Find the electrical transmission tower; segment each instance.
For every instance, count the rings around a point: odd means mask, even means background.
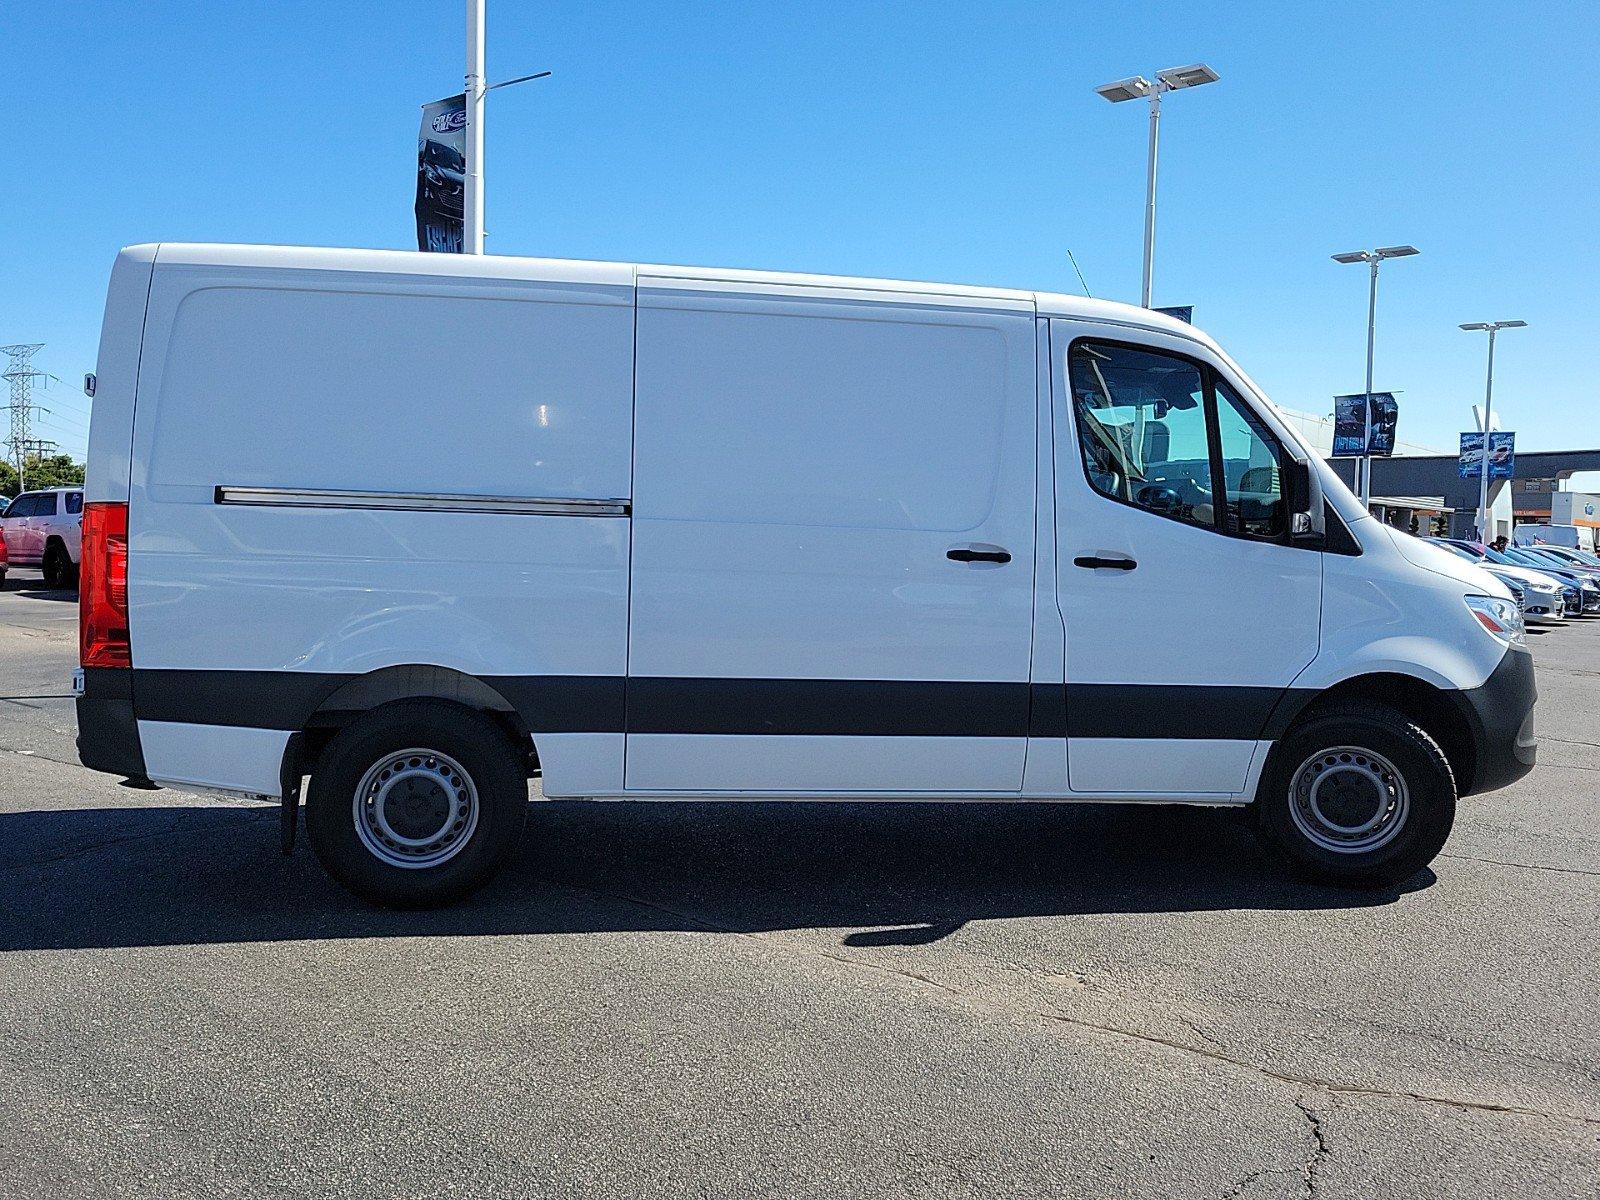
[[[31,362],[33,356],[44,344],[15,344],[0,348],[11,359],[8,367],[0,376],[10,384],[10,431],[9,442],[19,475],[19,491],[25,489],[24,473],[27,453],[40,453],[47,443],[29,437],[32,413],[48,411],[32,403],[31,397],[35,379],[48,380],[48,374],[34,369]]]

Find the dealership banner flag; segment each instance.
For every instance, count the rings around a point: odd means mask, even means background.
[[[1490,480],[1514,478],[1514,432],[1495,431],[1489,435],[1488,456],[1489,465],[1488,476]],[[1464,479],[1481,478],[1484,453],[1484,435],[1480,432],[1463,432],[1460,436],[1460,452],[1458,462],[1459,476]]]
[[[1393,452],[1397,423],[1398,405],[1393,393],[1381,393],[1342,395],[1335,397],[1335,427],[1332,453],[1334,457],[1357,456],[1390,456]],[[1370,410],[1371,442],[1367,442],[1368,406]]]
[[[418,149],[418,171],[415,207],[418,247],[422,251],[461,253],[463,249],[463,211],[465,164],[465,99],[462,93],[423,106]]]

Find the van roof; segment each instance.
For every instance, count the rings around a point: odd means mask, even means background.
[[[1058,293],[942,283],[734,269],[485,255],[481,256],[366,249],[191,243],[161,243],[127,247],[122,253],[162,264],[405,274],[451,278],[629,285],[644,277],[765,286],[828,287],[882,293],[887,300],[897,293],[946,296],[970,300],[1033,305],[1039,314],[1110,322],[1176,334],[1214,347],[1210,338],[1183,321],[1133,305]]]

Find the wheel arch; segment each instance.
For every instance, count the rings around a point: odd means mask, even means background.
[[[538,755],[532,733],[514,705],[496,687],[482,679],[453,668],[428,664],[405,664],[381,668],[350,678],[326,695],[306,719],[300,736],[286,748],[284,774],[297,776],[312,773],[323,749],[341,729],[368,712],[395,702],[411,700],[439,700],[486,714],[500,726],[522,752],[529,777],[538,773]]]
[[[1430,735],[1443,751],[1456,781],[1459,796],[1472,793],[1478,766],[1477,738],[1458,693],[1408,673],[1386,671],[1367,673],[1347,678],[1301,698],[1275,713],[1272,724],[1278,741],[1288,730],[1333,705],[1352,702],[1377,704],[1400,712]]]

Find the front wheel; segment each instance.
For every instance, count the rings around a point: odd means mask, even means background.
[[[1457,796],[1454,775],[1441,749],[1428,733],[1397,711],[1381,705],[1353,704],[1328,707],[1302,721],[1275,747],[1262,779],[1254,806],[1262,833],[1301,873],[1324,882],[1364,888],[1391,887],[1410,878],[1433,860],[1442,848],[1453,826]]]
[[[485,714],[445,702],[420,700],[392,703],[367,713],[342,730],[321,754],[307,797],[307,830],[312,849],[326,870],[351,891],[376,903],[403,908],[431,907],[457,900],[486,883],[502,866],[520,839],[527,809],[527,783],[520,755],[507,733]]]

